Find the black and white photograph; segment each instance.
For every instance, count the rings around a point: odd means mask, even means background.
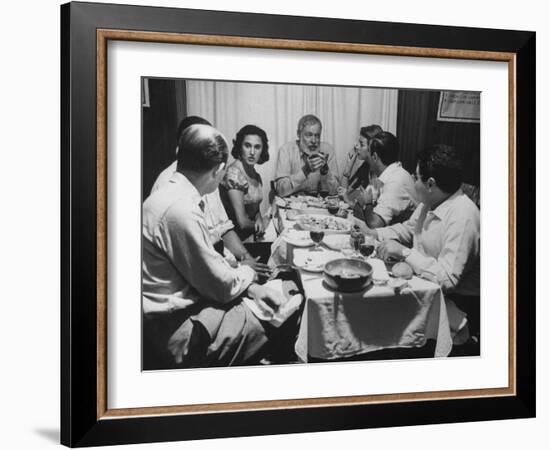
[[[483,336],[480,324],[480,222],[481,195],[480,164],[480,109],[483,92],[389,87],[322,85],[154,77],[143,74],[141,82],[141,166],[142,212],[141,217],[142,371],[241,366],[261,366],[456,357],[479,357]]]

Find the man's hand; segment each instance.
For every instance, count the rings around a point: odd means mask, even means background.
[[[250,267],[254,269],[260,279],[268,278],[271,274],[271,268],[266,264],[258,262],[260,257],[254,258],[251,255],[247,254],[245,258],[240,263]]]
[[[315,172],[319,170],[325,166],[326,164],[326,159],[319,154],[320,153],[317,153],[310,155],[306,160],[309,168],[311,172]]]
[[[397,262],[403,260],[402,250],[408,248],[394,240],[388,240],[380,244],[377,249],[377,256],[385,261],[393,261]]]
[[[260,308],[263,312],[272,317],[286,300],[285,296],[281,293],[270,288],[253,283],[248,287],[247,294]]]
[[[255,236],[262,236],[265,232],[265,226],[264,221],[260,214],[258,214],[255,221],[255,227],[254,225],[255,231]]]
[[[354,224],[355,225],[357,225],[362,233],[372,237],[375,239],[378,239],[378,234],[376,230],[374,229],[369,228],[367,224],[364,222],[360,220],[356,220]]]

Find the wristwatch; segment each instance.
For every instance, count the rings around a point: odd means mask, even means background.
[[[402,258],[404,260],[410,255],[412,250],[409,248],[403,248],[401,252]]]

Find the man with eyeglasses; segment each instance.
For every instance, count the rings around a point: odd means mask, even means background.
[[[462,190],[462,162],[456,150],[446,145],[434,145],[423,150],[418,156],[415,177],[415,188],[420,203],[408,221],[391,226],[364,231],[382,241],[377,250],[378,257],[387,261],[404,261],[410,265],[417,276],[436,282],[440,285],[447,299],[453,300],[458,307],[467,314],[471,335],[479,337],[480,321],[480,213],[478,208]]]

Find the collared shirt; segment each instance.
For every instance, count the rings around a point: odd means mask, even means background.
[[[331,145],[325,142],[320,143],[318,151],[328,155],[327,161],[329,169],[327,174],[323,175],[318,171],[310,173],[307,178],[302,169],[309,152],[305,152],[300,149],[297,141],[291,141],[279,148],[278,159],[275,173],[276,189],[280,196],[287,196],[297,192],[316,193],[326,189],[330,194],[335,194],[339,184],[336,176],[338,169],[333,149]]]
[[[226,303],[238,297],[252,282],[255,276],[254,270],[244,265],[234,268],[215,250],[211,241],[204,214],[199,205],[202,199],[194,186],[183,174],[176,172],[164,186],[148,197],[143,206],[143,219],[142,234],[143,252],[142,273],[143,309],[145,313],[168,312],[189,307],[203,299],[222,303]]]
[[[229,219],[220,197],[219,190],[217,189],[213,193],[202,196],[205,203],[205,216],[206,222],[213,245],[217,243],[222,239],[222,237],[225,233],[234,228],[233,222]],[[176,171],[177,165],[177,161],[175,161],[169,166],[163,170],[156,180],[151,191],[151,194],[157,191],[162,186],[167,183]]]
[[[394,162],[385,168],[378,178],[378,182],[380,186],[380,193],[373,211],[375,213],[383,219],[386,225],[403,221],[398,219],[404,215],[408,218],[417,205],[416,193],[412,176],[402,167],[400,162]]]
[[[431,212],[422,202],[408,221],[388,227],[376,229],[381,240],[396,239],[402,243],[412,245],[412,251],[405,261],[410,264],[416,274],[440,284],[444,292],[454,292],[458,294],[469,296],[479,296],[480,276],[480,217],[479,210],[475,205],[460,189]]]

